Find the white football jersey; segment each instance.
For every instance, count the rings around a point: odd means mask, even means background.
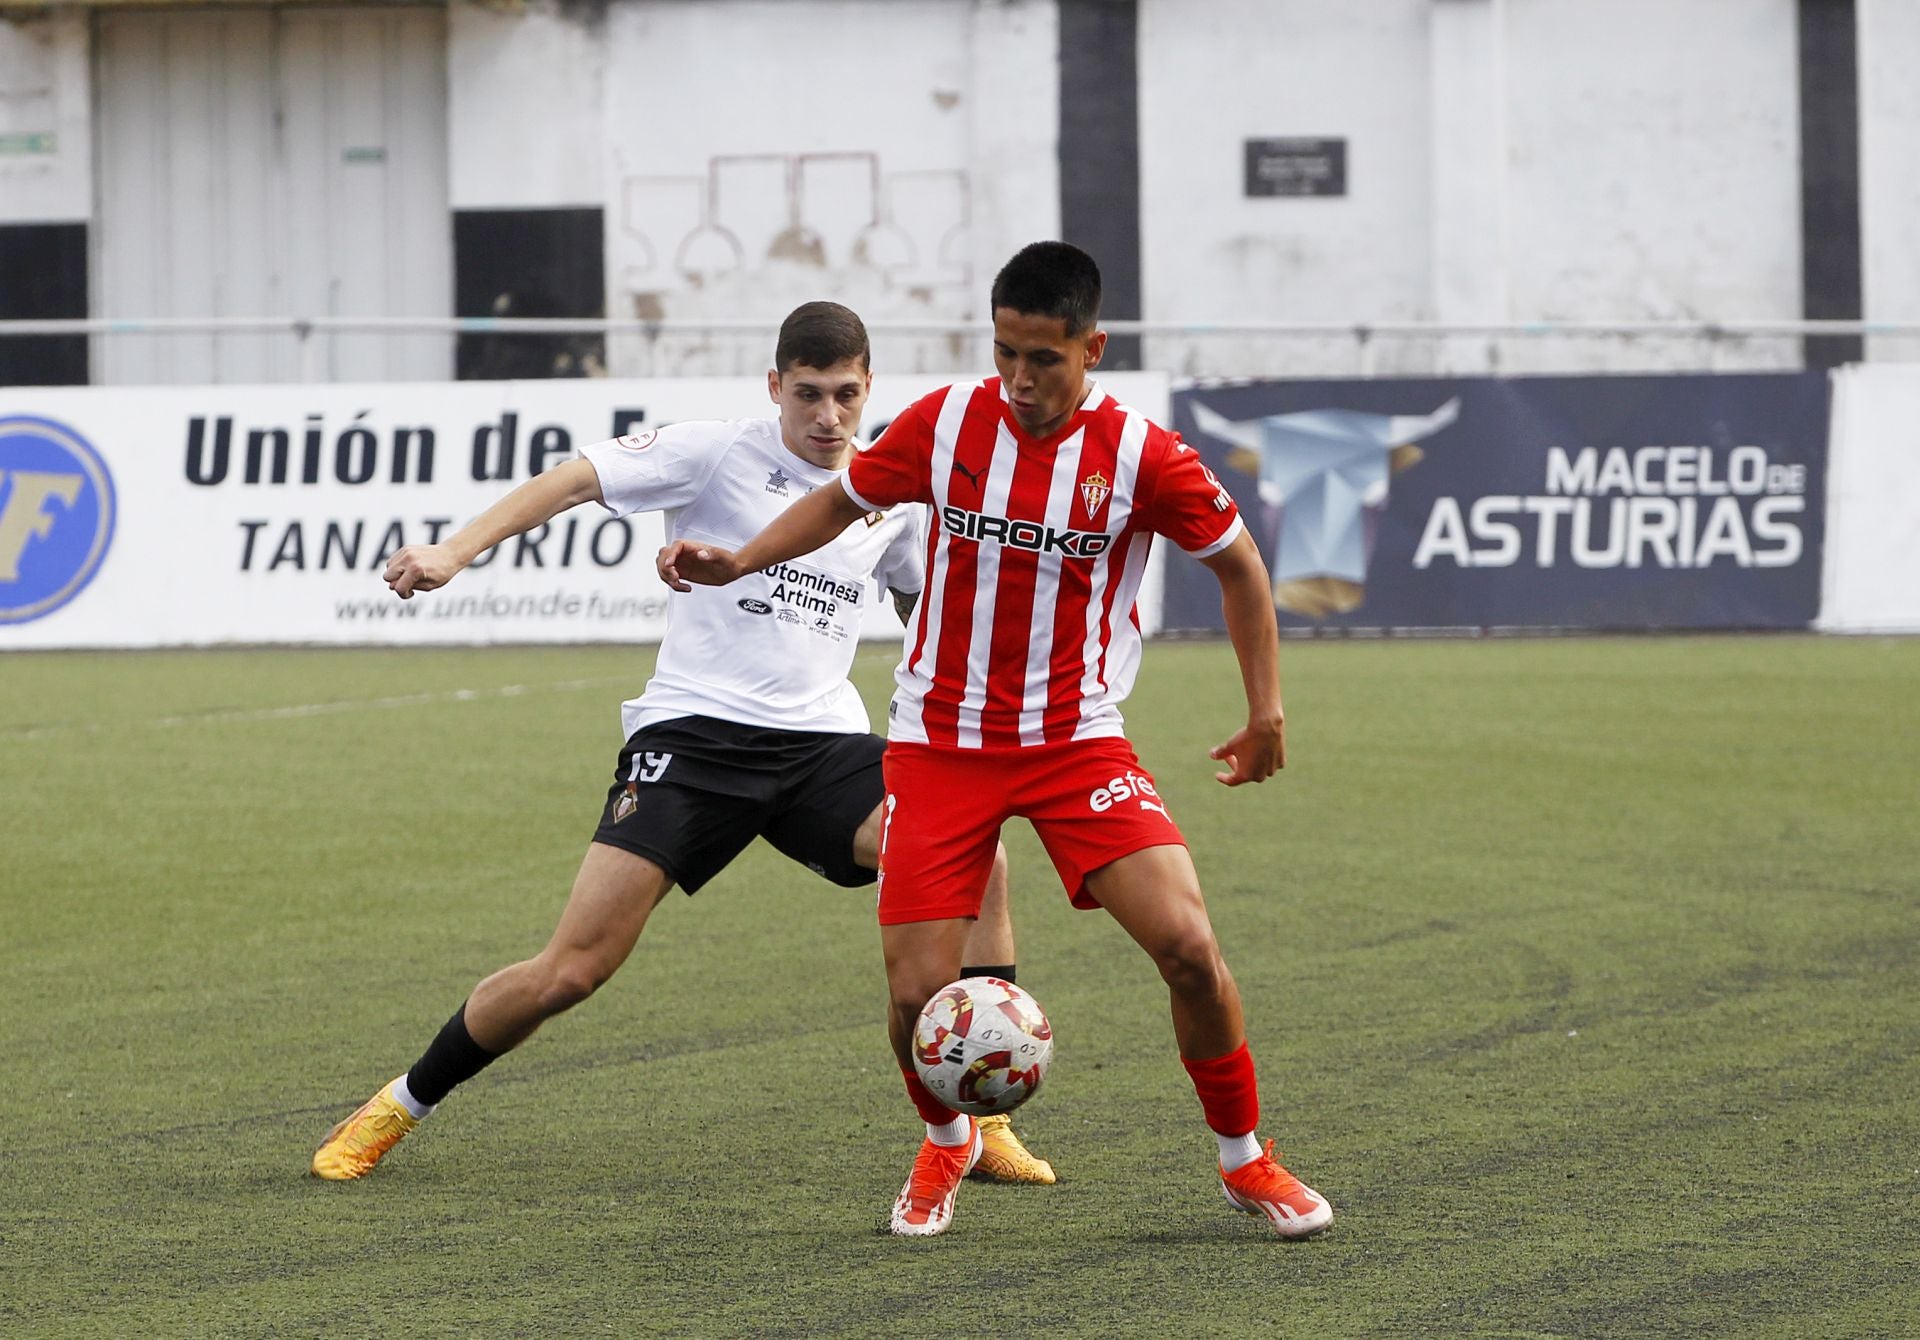
[[[866,707],[847,677],[859,637],[864,607],[880,587],[916,595],[924,584],[923,538],[914,507],[857,522],[823,549],[718,588],[699,586],[671,597],[668,626],[653,675],[640,697],[622,704],[623,738],[648,725],[691,714],[792,731],[864,733],[870,729]],[[598,473],[605,505],[616,515],[657,510],[665,514],[667,540],[688,539],[738,551],[795,500],[838,476],[797,456],[785,446],[777,418],[727,421],[690,421],[584,446],[580,453]]]

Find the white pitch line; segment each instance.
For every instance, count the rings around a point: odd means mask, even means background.
[[[72,733],[85,734],[144,727],[160,728],[294,719],[366,711],[515,697],[536,692],[570,692],[632,682],[630,675],[625,677],[562,681],[543,684],[515,684],[486,689],[467,689],[267,708],[224,710],[164,716],[130,723],[73,722],[20,728],[0,728],[0,736],[15,739],[36,739]]]

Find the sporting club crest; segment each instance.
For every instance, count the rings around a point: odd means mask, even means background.
[[[1080,490],[1089,520],[1091,520],[1111,493],[1110,482],[1097,470],[1085,479],[1080,486]]]

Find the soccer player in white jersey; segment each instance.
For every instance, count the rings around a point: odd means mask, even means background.
[[[960,973],[969,926],[1005,819],[1029,818],[1077,907],[1104,907],[1154,961],[1170,992],[1175,1039],[1217,1143],[1225,1199],[1292,1239],[1322,1231],[1334,1217],[1328,1202],[1281,1167],[1257,1138],[1259,1099],[1238,993],[1212,932],[1191,857],[1162,797],[1125,738],[1118,705],[1131,688],[1142,647],[1134,606],[1152,535],[1167,535],[1216,575],[1248,705],[1248,723],[1211,752],[1226,786],[1264,781],[1285,763],[1276,623],[1265,566],[1230,497],[1189,447],[1091,382],[1106,341],[1097,324],[1101,280],[1092,258],[1063,242],[1027,246],[999,272],[991,292],[997,378],[946,388],[916,403],[837,481],[796,504],[738,553],[684,538],[662,549],[658,568],[670,584],[727,583],[810,551],[870,511],[918,501],[934,507],[926,589],[910,626],[890,716],[879,916],[891,997],[890,1039],[927,1135],[890,1216],[893,1233],[928,1236],[948,1227],[958,1189],[981,1149],[975,1120],[943,1108],[916,1078],[909,1049],[912,1023],[927,998]]]
[[[602,985],[627,958],[653,909],[676,883],[692,895],[758,836],[842,887],[871,883],[877,866],[884,741],[869,733],[866,711],[848,675],[871,579],[892,590],[905,618],[924,581],[916,517],[858,516],[808,561],[780,565],[743,592],[708,591],[675,604],[653,677],[639,697],[622,705],[623,747],[599,823],[551,940],[540,953],[481,980],[415,1064],[332,1130],[313,1156],[312,1173],[331,1180],[363,1176],[452,1089]],[[402,599],[441,587],[483,551],[588,500],[619,514],[666,511],[670,536],[742,544],[795,499],[831,484],[851,458],[871,382],[868,338],[858,315],[835,303],[808,303],[792,313],[782,327],[768,384],[778,418],[689,422],[586,446],[580,457],[526,482],[443,543],[403,548],[390,560],[384,578]],[[974,892],[986,904],[967,945],[976,972],[1012,978],[1014,955],[1002,849]],[[1031,1155],[1004,1122],[989,1134],[994,1149],[980,1171],[996,1181],[1052,1183],[1052,1167]]]

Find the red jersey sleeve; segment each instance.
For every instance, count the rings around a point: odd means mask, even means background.
[[[931,477],[934,419],[941,391],[914,403],[893,420],[880,439],[854,457],[843,478],[843,486],[856,503],[871,511],[884,511],[905,502],[932,502]]]
[[[1167,536],[1193,556],[1204,558],[1223,550],[1244,528],[1234,500],[1200,456],[1175,433],[1154,426],[1148,438],[1143,482],[1147,499],[1138,510],[1140,527]]]

